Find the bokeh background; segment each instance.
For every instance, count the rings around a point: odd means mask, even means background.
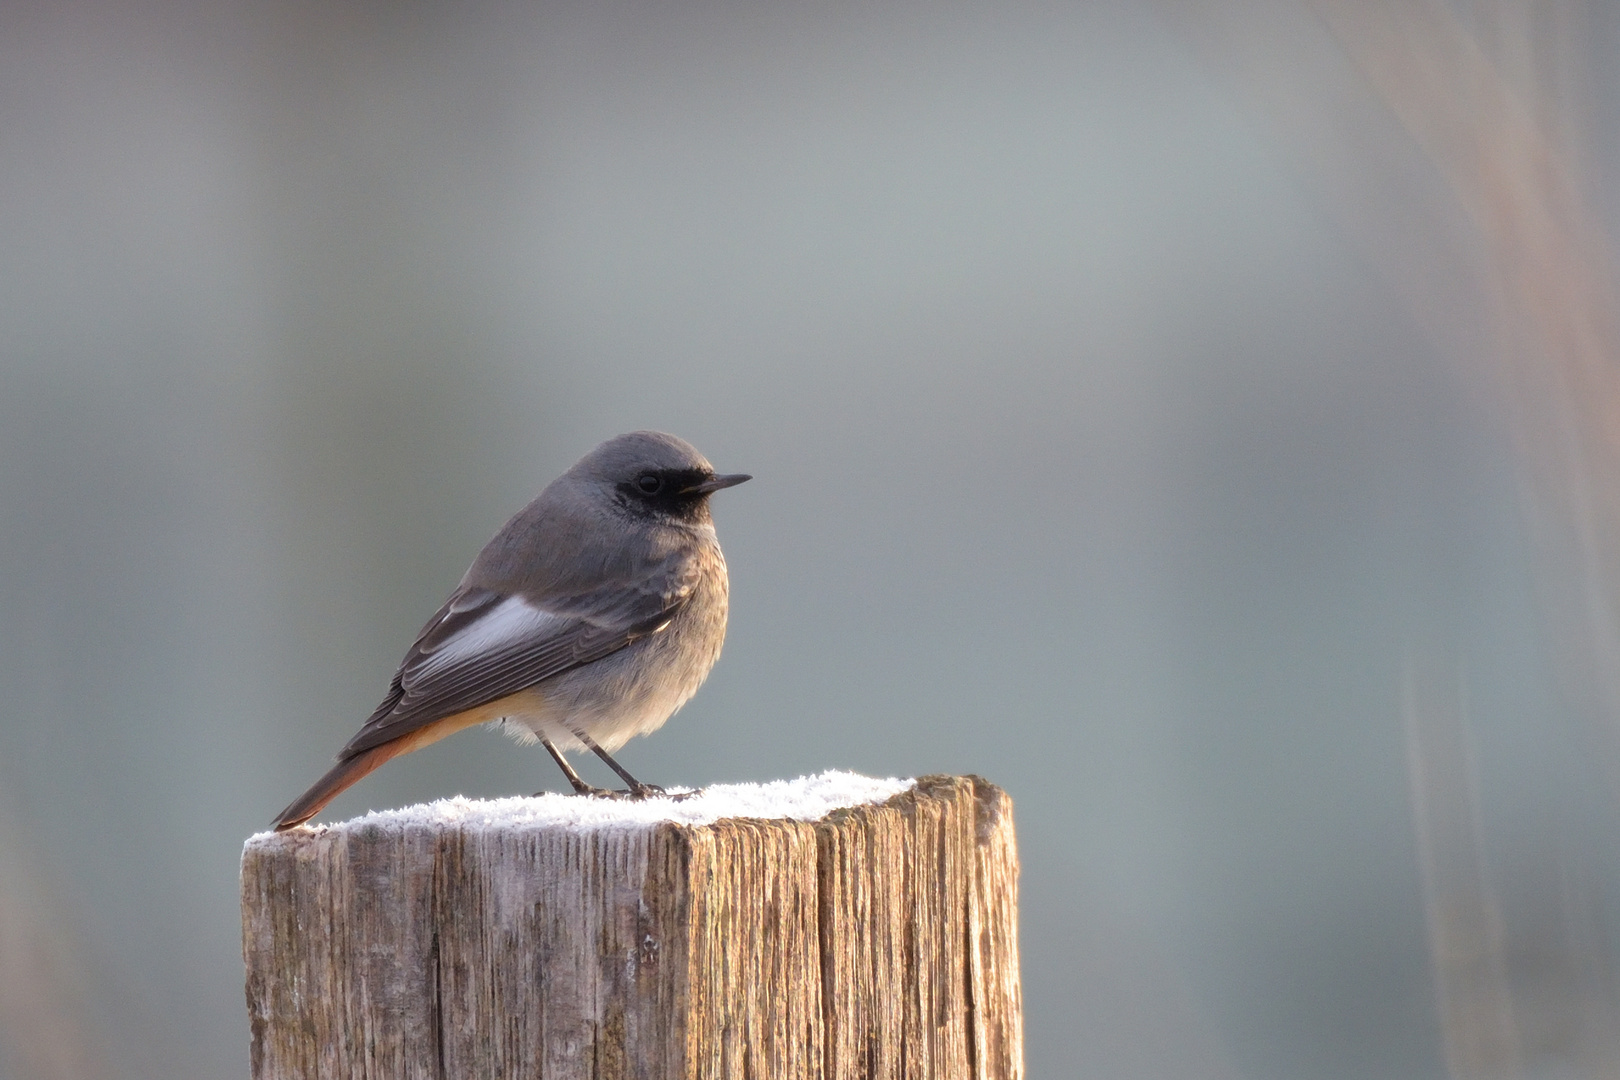
[[[1598,1077],[1620,1072],[1616,934],[1620,921],[1620,351],[1612,245],[1620,193],[1620,16],[1595,0],[969,0],[392,3],[0,2],[0,1078],[245,1077],[248,1063],[235,876],[241,841],[309,783],[378,700],[409,638],[504,519],[598,440],[639,426],[673,430],[752,483],[715,500],[734,585],[731,640],[708,686],[663,732],[625,748],[627,768],[665,784],[767,779],[838,767],[885,775],[976,771],[1008,787],[1018,805],[1028,1066],[1037,1077],[1363,1078]],[[545,754],[475,730],[390,765],[333,804],[334,817],[443,795],[524,793],[560,780]]]

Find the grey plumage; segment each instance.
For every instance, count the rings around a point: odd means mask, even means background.
[[[638,794],[648,791],[606,755],[632,737],[655,730],[695,692],[720,654],[728,608],[727,570],[707,507],[710,493],[750,478],[717,475],[695,447],[671,435],[641,430],[604,442],[545,489],[486,545],[448,600],[420,632],[397,672],[385,699],[339,754],[338,766],[277,818],[278,829],[306,820],[337,793],[383,761],[474,723],[497,722],[522,739],[543,741],[579,791],[586,789],[558,751],[586,747],[602,755]]]

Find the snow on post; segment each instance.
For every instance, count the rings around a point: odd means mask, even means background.
[[[1013,1080],[1022,1076],[1022,1032],[1016,932],[1017,863],[1010,798],[977,776],[899,781],[830,773],[791,782],[713,787],[684,800],[611,801],[556,795],[486,801],[455,799],[247,840],[242,861],[243,926],[254,1079],[527,1077],[762,1078]]]

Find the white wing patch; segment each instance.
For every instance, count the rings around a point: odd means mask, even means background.
[[[426,679],[490,653],[503,651],[523,642],[542,642],[573,620],[536,608],[517,595],[507,598],[483,615],[420,656],[412,665],[405,681],[407,686],[421,679]]]

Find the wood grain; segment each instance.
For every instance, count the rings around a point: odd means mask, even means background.
[[[836,811],[820,821],[726,819],[703,825],[463,827],[441,824],[361,822],[252,838],[242,862],[244,943],[254,1078],[730,1078],[889,1078],[919,1080],[1022,1077],[1022,1045],[1016,934],[1017,864],[1010,798],[976,777],[929,777],[886,802]]]

